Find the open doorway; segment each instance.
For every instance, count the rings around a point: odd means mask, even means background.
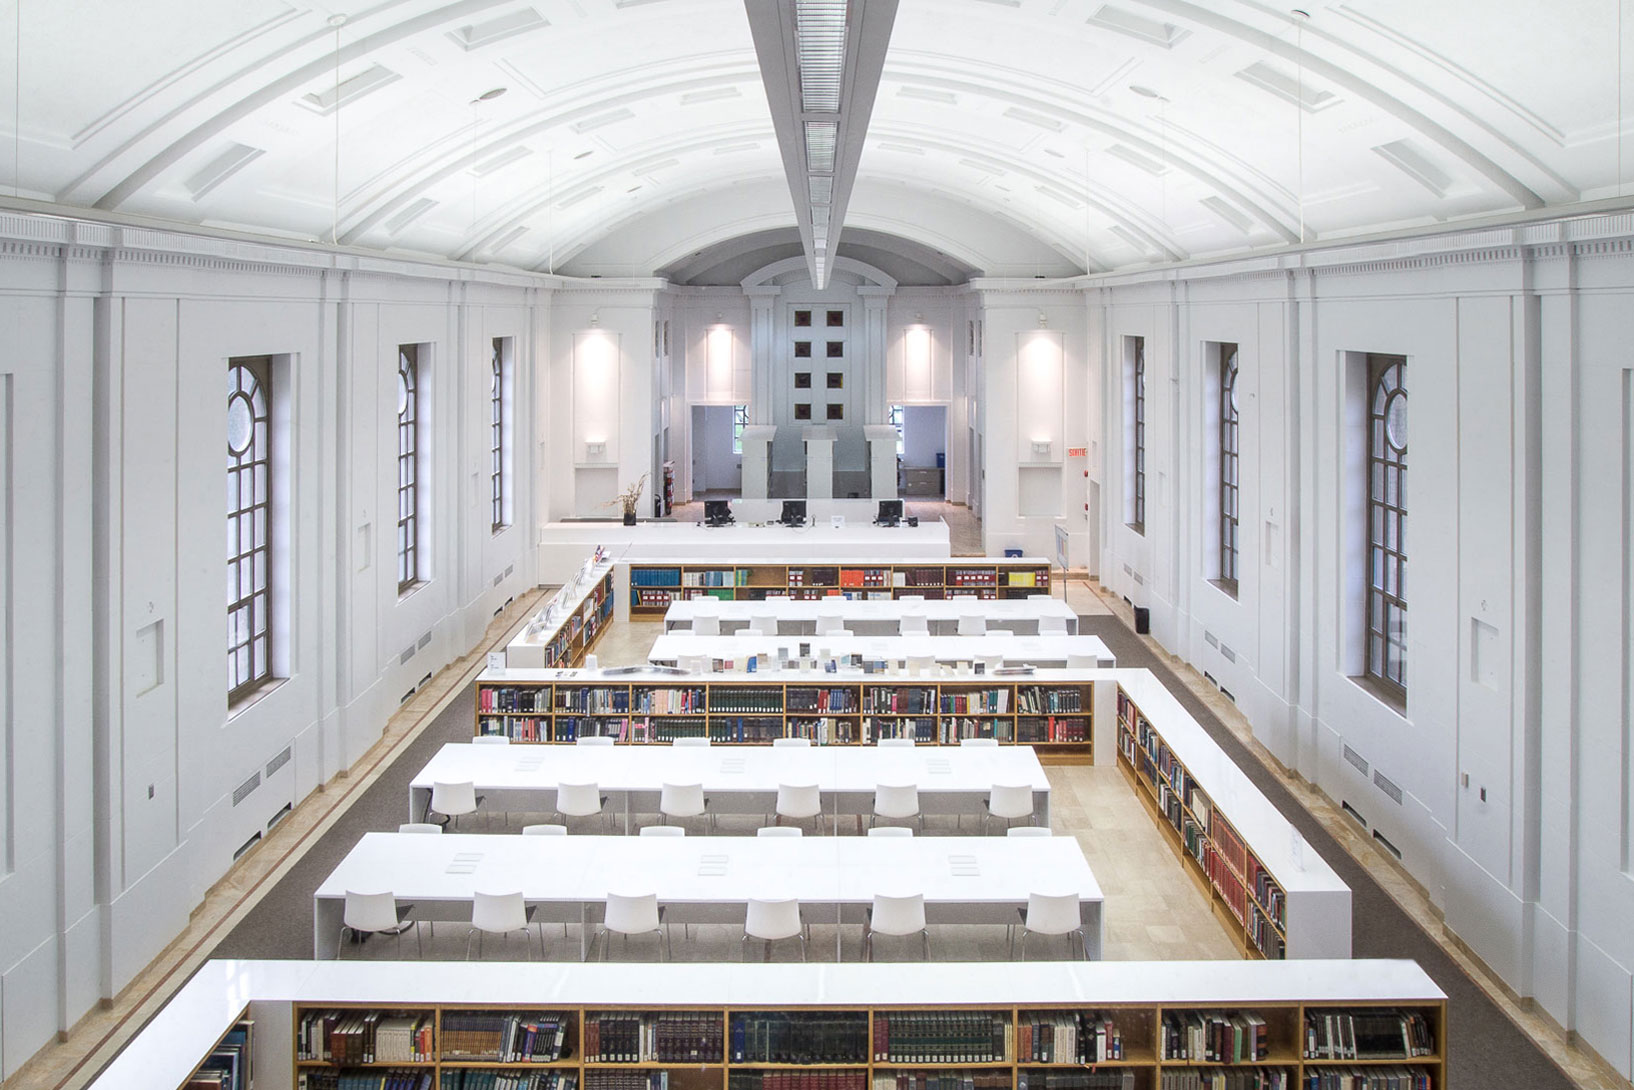
[[[736,449],[735,414],[733,405],[693,405],[692,410],[692,494],[694,500],[709,498],[736,498],[741,496],[742,486],[741,449]]]
[[[899,485],[902,496],[915,499],[942,500],[946,499],[947,406],[943,405],[907,405],[900,407],[900,424],[899,463],[901,475]]]

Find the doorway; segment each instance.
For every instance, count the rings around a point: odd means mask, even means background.
[[[692,410],[692,494],[694,500],[709,498],[736,498],[741,496],[742,486],[741,451],[734,451],[734,405],[693,405]]]
[[[947,428],[947,407],[943,405],[907,405],[902,407],[901,440],[899,444],[900,490],[904,497],[940,501],[946,498]]]

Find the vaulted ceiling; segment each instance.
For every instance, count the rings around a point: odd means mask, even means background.
[[[742,0],[360,0],[356,5],[232,0],[16,0],[1,32],[0,192],[119,213],[574,274],[631,275],[710,266],[710,251],[796,226]],[[927,267],[999,275],[1060,275],[1239,252],[1623,195],[1634,172],[1634,140],[1622,140],[1627,0],[1340,0],[1308,6],[1308,17],[1249,0],[901,0],[846,222],[848,231]]]

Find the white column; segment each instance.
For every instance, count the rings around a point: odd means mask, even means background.
[[[861,358],[863,375],[861,424],[868,425],[888,423],[886,400],[886,336],[888,300],[894,289],[887,287],[864,286],[857,288],[863,307]]]
[[[776,343],[776,303],[782,289],[775,286],[746,288],[751,310],[750,335],[750,386],[751,394],[748,404],[748,416],[751,423],[770,424],[774,422],[775,395],[773,388],[775,369],[772,365],[778,347]]]

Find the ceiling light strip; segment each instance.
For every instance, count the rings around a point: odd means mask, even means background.
[[[796,0],[796,54],[803,111],[809,113],[837,113],[840,107],[848,0]]]

